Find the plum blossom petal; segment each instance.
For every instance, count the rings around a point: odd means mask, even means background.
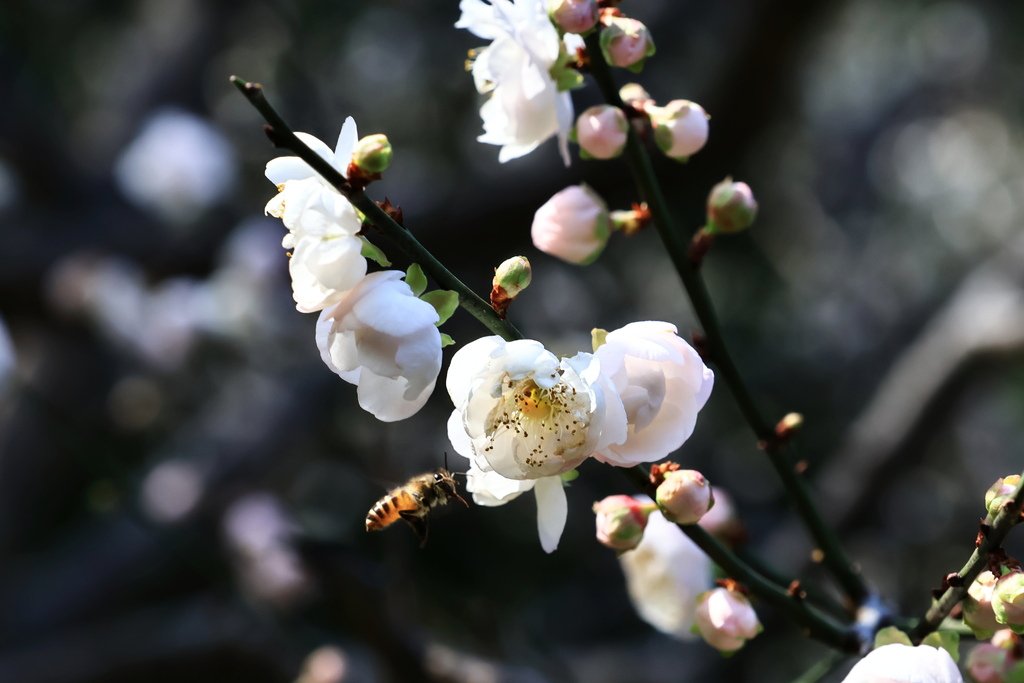
[[[344,380],[357,385],[360,406],[381,420],[389,422],[407,418],[419,410],[432,393],[441,364],[441,340],[436,325],[438,317],[433,307],[415,296],[398,271],[383,271],[368,275],[344,295],[338,303],[322,312],[317,327],[317,345],[326,364]],[[376,305],[368,307],[361,304],[369,299]],[[388,310],[388,315],[380,315],[380,310]]]
[[[661,459],[680,447],[693,432],[698,413],[709,397],[713,384],[713,373],[703,362],[698,353],[677,335],[675,326],[665,322],[645,321],[633,323],[608,333],[605,342],[595,352],[605,374],[610,377],[625,408],[628,425],[628,434],[624,441],[604,447],[595,457],[603,462],[619,466],[629,466]]]
[[[560,476],[537,478],[534,488],[537,506],[538,531],[542,547],[547,553],[553,552],[557,547],[567,520],[567,500],[562,481]]]
[[[501,146],[499,161],[504,162],[527,154],[550,137],[557,135],[564,163],[569,164],[567,140],[573,117],[572,103],[568,92],[560,92],[551,74],[563,48],[557,30],[550,20],[543,0],[494,0],[487,4],[480,0],[461,0],[460,5],[461,15],[455,26],[466,29],[480,37],[493,42],[477,54],[472,67],[474,82],[480,93],[490,95],[480,110],[485,132],[478,139],[482,142]]]

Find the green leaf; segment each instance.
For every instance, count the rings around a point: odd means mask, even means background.
[[[416,263],[412,263],[406,272],[405,281],[412,291],[414,296],[420,296],[425,291],[427,284],[427,279],[420,265]]]
[[[372,243],[365,236],[360,236],[362,243],[361,253],[363,257],[373,261],[382,267],[387,267],[393,265],[382,250]]]
[[[434,307],[438,314],[440,320],[435,324],[440,325],[447,321],[458,307],[459,301],[457,293],[450,290],[433,290],[422,295],[420,298]]]
[[[449,335],[445,333],[441,333],[441,347],[444,348],[448,346],[456,344],[456,341]]]
[[[914,645],[908,635],[894,626],[890,626],[879,630],[876,634],[874,645],[874,649],[887,645],[896,643],[910,646]]]
[[[938,631],[928,634],[922,641],[921,645],[929,645],[938,648],[945,649],[951,656],[954,661],[958,662],[960,658],[959,653],[960,634],[952,631]]]

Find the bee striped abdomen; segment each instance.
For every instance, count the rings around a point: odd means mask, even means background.
[[[400,519],[399,512],[407,510],[414,510],[420,507],[420,503],[406,490],[399,488],[380,499],[368,512],[365,523],[367,531],[375,531],[384,529]]]

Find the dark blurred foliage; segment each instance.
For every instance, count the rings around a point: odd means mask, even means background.
[[[581,270],[542,256],[527,241],[532,212],[556,190],[585,178],[619,208],[636,198],[620,163],[578,162],[564,170],[551,142],[526,158],[500,166],[496,149],[478,144],[478,99],[462,63],[477,39],[453,28],[457,3],[403,1],[89,2],[7,0],[0,10],[0,222],[0,307],[17,352],[17,379],[8,383],[0,416],[0,682],[325,681],[344,668],[347,681],[787,681],[825,653],[767,611],[765,633],[728,661],[700,643],[679,643],[655,632],[633,614],[614,555],[593,541],[591,502],[629,487],[612,469],[589,464],[571,488],[569,524],[558,552],[546,556],[537,544],[531,495],[500,509],[438,510],[425,551],[403,527],[367,536],[364,513],[389,485],[442,464],[448,399],[440,389],[422,412],[397,426],[378,423],[357,407],[354,390],[323,367],[313,342],[314,318],[291,307],[280,225],[261,214],[274,190],[261,175],[271,150],[257,115],[227,83],[229,73],[260,81],[292,125],[332,142],[345,115],[354,115],[364,133],[386,131],[397,150],[393,168],[371,192],[402,205],[408,226],[455,272],[483,294],[494,265],[516,252],[533,259],[536,279],[511,313],[528,335],[566,353],[588,346],[590,328],[658,318],[695,330],[692,313],[654,233],[616,240],[596,264]],[[1024,319],[1022,260],[1024,4],[989,2],[751,0],[717,3],[646,0],[623,4],[652,27],[659,51],[640,79],[659,102],[679,97],[700,101],[713,116],[710,145],[687,164],[656,164],[683,223],[699,228],[706,189],[729,173],[752,184],[762,205],[750,233],[718,242],[704,271],[741,368],[768,415],[800,410],[808,420],[795,447],[823,488],[822,503],[872,582],[906,614],[920,614],[943,574],[960,566],[971,549],[984,490],[996,477],[1021,469]],[[734,495],[749,532],[749,551],[813,587],[829,585],[807,560],[811,548],[724,386],[719,386],[679,458]],[[445,329],[464,343],[484,331],[461,312]],[[578,109],[597,100],[589,88],[576,94]]]

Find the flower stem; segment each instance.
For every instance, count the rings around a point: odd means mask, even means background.
[[[763,418],[725,343],[715,311],[700,273],[693,268],[688,256],[689,244],[676,226],[646,150],[634,129],[630,127],[625,153],[625,159],[643,200],[647,203],[657,230],[688,294],[695,313],[703,328],[708,359],[716,366],[719,375],[730,389],[742,413],[781,479],[785,488],[823,556],[823,561],[854,604],[861,604],[870,594],[864,579],[845,554],[838,538],[819,513],[806,483],[783,452],[772,425]],[[596,31],[585,39],[591,58],[590,69],[607,102],[615,106],[624,107],[608,66],[600,57],[599,37]]]
[[[861,641],[855,628],[843,626],[805,601],[793,595],[755,570],[698,524],[676,525],[699,547],[731,578],[739,582],[752,594],[782,612],[805,629],[809,636],[842,651],[854,653],[861,650]],[[651,484],[647,470],[641,466],[625,469],[625,474],[645,492],[653,498],[655,494],[655,487]]]
[[[394,220],[360,189],[354,187],[328,162],[303,143],[266,99],[261,85],[232,76],[230,80],[267,122],[266,133],[275,146],[290,150],[309,165],[363,214],[368,222],[378,229],[389,239],[412,261],[420,264],[439,286],[455,291],[459,297],[459,304],[493,333],[509,341],[522,338],[522,334],[509,322],[498,317],[489,304],[460,280],[438,260],[405,228]]]
[[[994,517],[990,512],[982,524],[976,547],[968,561],[956,575],[956,579],[948,581],[949,585],[945,591],[931,606],[911,634],[912,639],[917,642],[938,628],[952,610],[965,596],[978,575],[986,568],[990,553],[1000,548],[1011,527],[1021,519],[1021,511],[1024,506],[1024,472],[1021,480],[1012,497]]]

